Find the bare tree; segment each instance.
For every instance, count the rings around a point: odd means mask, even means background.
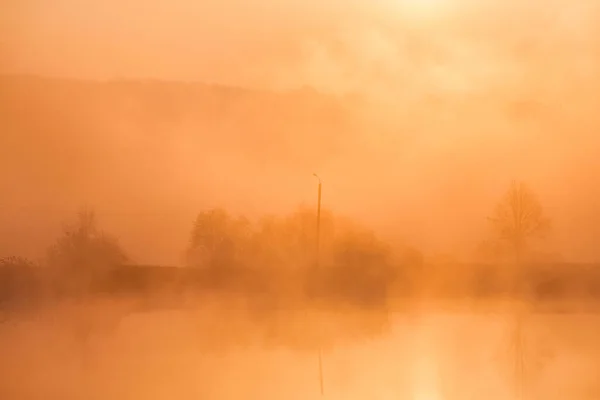
[[[550,228],[550,221],[544,214],[542,206],[537,197],[528,186],[521,182],[513,181],[509,189],[496,207],[493,215],[489,219],[495,235],[495,246],[500,249],[504,248],[508,250],[514,258],[515,264],[520,267],[524,252],[528,250],[528,243],[531,239],[543,237]],[[511,344],[514,360],[515,393],[518,399],[524,398],[526,390],[526,369],[524,336],[526,316],[523,307],[518,307],[514,315],[514,322],[511,340]],[[514,287],[518,295],[522,295],[523,274],[519,267],[515,276]]]
[[[524,182],[513,181],[509,189],[496,207],[493,214],[489,219],[496,239],[503,245],[507,246],[517,263],[521,263],[524,252],[527,250],[527,246],[530,239],[543,237],[550,229],[550,220],[544,215],[543,208],[537,197]]]

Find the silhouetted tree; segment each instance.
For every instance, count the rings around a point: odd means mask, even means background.
[[[493,214],[489,219],[493,230],[497,245],[506,245],[518,264],[522,260],[523,252],[527,249],[528,241],[533,238],[542,237],[550,228],[550,221],[544,214],[542,206],[537,197],[524,183],[514,181],[507,192],[496,207]]]
[[[354,228],[341,233],[334,244],[333,253],[333,264],[330,269],[329,275],[332,282],[332,289],[337,288],[342,294],[364,305],[381,305],[387,298],[388,288],[397,272],[391,262],[391,249],[371,232],[361,229]]]
[[[398,244],[393,247],[391,263],[393,270],[392,286],[390,289],[395,297],[403,297],[409,295],[414,294],[415,290],[422,286],[423,281],[429,279],[429,268],[425,268],[424,256],[421,251],[414,247],[405,245]]]
[[[0,257],[0,268],[17,268],[24,267],[22,268],[34,267],[36,264],[32,261],[26,258],[18,256],[8,256],[6,257]]]
[[[194,221],[189,244],[186,254],[187,264],[191,266],[212,269],[238,268],[244,261],[245,257],[248,252],[252,233],[252,226],[246,218],[234,218],[222,209],[216,208],[207,211],[201,212]]]
[[[117,239],[99,229],[94,212],[90,211],[83,211],[78,214],[77,220],[74,224],[66,226],[62,234],[50,248],[48,252],[48,264],[52,267],[74,273],[85,271],[92,271],[101,268],[111,267],[125,263],[128,258]]]
[[[265,217],[256,224],[252,224],[245,218],[231,216],[225,210],[217,208],[201,212],[195,220],[186,254],[186,265],[204,270],[201,275],[208,278],[211,284],[242,285],[244,289],[258,288],[271,294],[270,301],[276,293],[284,296],[321,295],[332,294],[364,304],[380,303],[386,298],[389,285],[396,276],[397,266],[393,261],[391,249],[372,233],[347,220],[334,218],[331,212],[323,211],[321,215],[321,226],[319,268],[315,268],[316,232],[316,215],[314,210],[302,207],[285,217]],[[407,262],[417,264],[422,261],[418,253],[408,252]]]
[[[315,260],[316,240],[316,215],[313,209],[301,207],[294,212],[283,218],[272,218],[262,221],[257,232],[258,242],[262,244],[263,249],[276,254],[276,262],[280,268],[293,269],[297,270],[304,269],[313,265]],[[326,210],[321,212],[321,231],[320,246],[321,260],[326,261],[329,255],[334,233],[334,219],[332,213]]]
[[[537,197],[524,183],[514,181],[496,208],[494,214],[489,219],[497,240],[506,246],[514,258],[516,264],[520,267],[524,253],[527,249],[528,243],[530,239],[542,237],[550,228],[550,221],[544,214],[542,206]],[[523,303],[515,308],[513,330],[511,339],[514,362],[515,391],[518,398],[522,398],[527,383],[525,373],[526,362],[524,354],[524,337],[526,314]],[[523,270],[519,268],[513,280],[513,289],[517,295],[522,295],[524,281]]]
[[[35,263],[25,258],[16,256],[0,257],[0,312],[14,299],[24,294],[28,297],[33,297],[40,294],[41,285],[40,284],[40,269],[36,267]]]

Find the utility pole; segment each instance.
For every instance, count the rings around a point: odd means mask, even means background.
[[[320,268],[320,230],[321,208],[322,180],[316,173],[312,174],[318,179],[317,209],[316,234],[316,241],[315,264],[317,272],[317,277],[319,276],[318,272]],[[323,368],[321,343],[319,343],[318,350],[319,376],[320,388],[321,396],[325,395],[324,394]],[[318,340],[321,340],[320,336]]]
[[[317,206],[317,210],[316,233],[316,267],[319,268],[320,256],[319,251],[320,253],[320,230],[321,208],[321,204],[322,184],[321,180],[317,174],[313,174],[318,180],[318,185]]]

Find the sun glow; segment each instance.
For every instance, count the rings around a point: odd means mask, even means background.
[[[407,8],[411,8],[417,10],[432,11],[442,6],[446,3],[446,0],[398,0],[403,6]]]
[[[415,376],[413,382],[413,400],[442,400],[438,385],[437,377],[435,373],[435,366],[431,359],[425,357],[416,361],[416,365]]]
[[[443,400],[441,393],[437,356],[434,345],[435,341],[433,337],[434,334],[427,323],[418,328],[414,338],[413,355],[412,396],[412,400]]]
[[[440,17],[446,14],[449,10],[452,0],[385,0],[388,4],[395,12],[399,13],[404,17],[411,19],[427,19]]]

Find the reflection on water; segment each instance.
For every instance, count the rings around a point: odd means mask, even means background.
[[[0,399],[114,399],[118,400],[151,399],[302,399],[319,398],[318,360],[316,351],[299,350],[280,345],[266,348],[255,341],[214,353],[202,345],[210,325],[189,317],[191,313],[169,312],[130,316],[115,329],[105,334],[89,337],[84,347],[67,334],[68,328],[60,319],[47,316],[3,325],[0,338],[1,368]],[[394,314],[389,331],[380,337],[357,338],[352,342],[341,342],[324,349],[325,399],[404,399],[423,400],[478,399],[515,399],[515,363],[517,348],[523,360],[524,399],[600,399],[600,385],[596,384],[600,367],[600,344],[596,341],[600,330],[600,316],[592,314],[529,315],[525,320],[520,338],[515,338],[515,319],[509,314],[426,313],[418,315]],[[515,346],[515,340],[522,340],[522,346]],[[244,327],[240,325],[234,328],[240,332]]]
[[[413,353],[411,362],[413,371],[410,389],[413,398],[420,400],[441,400],[443,395],[440,383],[439,371],[435,357],[435,353],[431,348],[433,343],[430,330],[419,327],[415,328]]]

